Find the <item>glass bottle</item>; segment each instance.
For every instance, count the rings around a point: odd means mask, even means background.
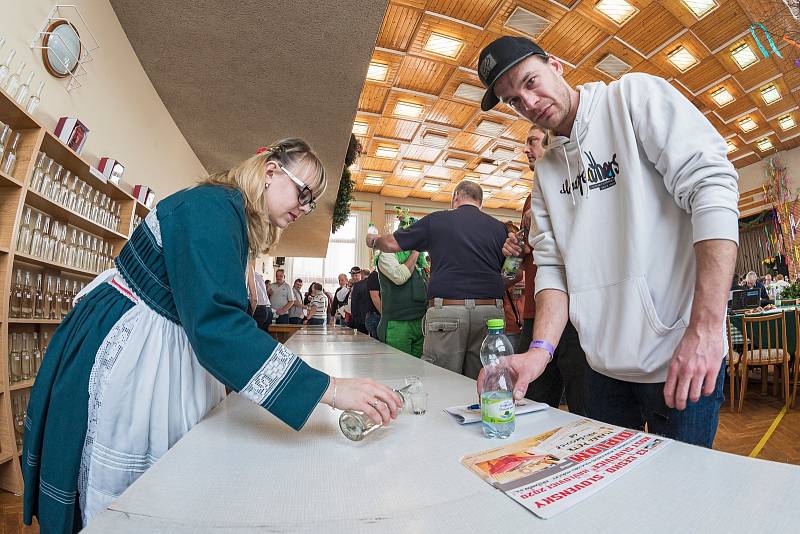
[[[37,90],[36,93],[32,94],[31,95],[26,106],[26,113],[33,114],[40,104],[44,86],[46,82],[41,81]]]
[[[48,192],[47,197],[52,201],[57,203],[60,196],[60,192],[62,187],[62,178],[68,171],[62,167],[54,176],[52,181],[50,190]]]
[[[45,184],[44,184],[41,192],[42,196],[48,198],[52,198],[52,192],[55,187],[56,183],[60,182],[60,177],[64,170],[63,166],[60,164],[56,164],[55,168],[49,177],[50,178],[49,182],[45,177]]]
[[[47,284],[44,299],[44,307],[43,312],[44,318],[51,320],[57,318],[55,317],[54,302],[54,296],[52,290],[52,276],[48,274],[47,279]]]
[[[22,292],[22,296],[20,300],[20,318],[27,319],[32,318],[32,308],[33,304],[30,272],[26,270]]]
[[[83,208],[85,192],[88,186],[85,182],[81,182],[80,189],[76,196],[75,204],[73,210],[78,213],[81,213]]]
[[[94,236],[92,240],[91,257],[91,264],[90,269],[95,272],[99,271],[99,267],[98,238]]]
[[[62,309],[63,295],[61,289],[61,278],[57,276],[56,281],[56,286],[54,296],[53,309],[52,313],[53,317],[51,318],[60,320],[64,318],[61,314]]]
[[[43,163],[45,158],[45,154],[43,152],[39,151],[37,155],[36,162],[34,169],[31,175],[29,183],[29,187],[32,188],[36,178],[37,174],[42,172]]]
[[[64,206],[67,204],[67,200],[69,193],[69,182],[72,177],[72,173],[70,170],[66,170],[62,176],[61,187],[59,191],[58,195],[54,195],[54,201]]]
[[[26,65],[26,62],[21,62],[16,72],[10,76],[7,80],[5,88],[7,94],[11,96],[15,95],[18,88],[21,82],[22,73]]]
[[[21,371],[20,376],[21,380],[30,380],[32,376],[32,355],[29,343],[30,337],[28,333],[22,333],[22,340],[21,363]]]
[[[37,276],[36,288],[33,294],[33,318],[38,319],[42,319],[44,315],[43,299],[44,297],[42,285],[42,275],[40,272]]]
[[[31,224],[31,207],[26,207],[23,218],[23,221],[19,229],[17,247],[17,251],[24,254],[29,254],[31,245],[31,235],[32,231]]]
[[[18,132],[13,135],[11,144],[7,147],[2,166],[2,171],[10,176],[13,175],[17,162],[17,150],[21,137],[21,133]]]
[[[5,89],[9,78],[10,70],[10,66],[16,54],[16,50],[12,49],[10,52],[8,57],[4,63],[0,63],[0,89]]]
[[[61,232],[60,224],[58,220],[54,219],[50,230],[50,234],[47,247],[44,253],[44,258],[49,261],[56,261],[58,248]]]
[[[88,218],[88,215],[91,211],[91,201],[93,188],[90,185],[87,189],[81,213],[81,215]]]
[[[50,223],[51,221],[50,216],[45,216],[42,231],[41,239],[40,252],[39,257],[47,259],[47,253],[49,249],[50,245]]]
[[[383,425],[374,421],[368,416],[362,412],[351,410],[344,410],[340,416],[339,421],[340,431],[349,439],[353,441],[360,441]],[[402,412],[403,407],[407,404],[407,400],[406,396],[413,384],[409,384],[401,388],[393,390],[400,396],[403,405],[398,409],[398,414]]]
[[[12,352],[9,358],[10,362],[10,380],[12,383],[19,382],[21,378],[21,369],[22,357],[20,343],[20,334],[15,331],[12,335]]]
[[[36,216],[36,221],[32,233],[31,245],[30,254],[39,258],[41,254],[41,241],[42,237],[41,233],[42,225],[42,213],[38,212]]]
[[[33,372],[34,376],[38,375],[39,370],[41,366],[42,360],[42,353],[39,346],[39,342],[38,333],[34,331],[33,336],[33,346],[32,350],[33,356]]]
[[[80,180],[77,175],[75,175],[71,186],[68,191],[67,198],[65,203],[65,207],[70,210],[74,210],[75,208],[78,193]]]
[[[28,95],[30,91],[30,87],[34,76],[33,70],[31,70],[25,82],[18,87],[15,95],[13,95],[14,98],[20,105],[24,106],[27,100]]]
[[[22,395],[15,396],[16,405],[14,418],[15,434],[17,448],[20,452],[22,450],[24,434],[24,422],[26,415],[26,408]]]
[[[47,331],[43,331],[41,335],[41,350],[43,358],[46,354],[47,349],[49,345],[49,339],[50,335]]]
[[[117,203],[116,206],[114,218],[114,225],[113,229],[114,231],[118,231],[121,220],[121,203]]]
[[[45,171],[42,182],[40,186],[37,190],[40,195],[44,197],[48,196],[54,176],[58,173],[60,174],[61,165],[51,160],[53,164],[48,166]]]
[[[61,314],[62,318],[66,317],[71,309],[71,295],[69,287],[69,280],[64,280],[64,288],[62,293]]]
[[[70,266],[75,266],[77,258],[77,246],[78,242],[77,231],[75,228],[72,228],[70,239],[66,247],[66,251],[65,260],[62,262]]]
[[[65,265],[68,258],[67,230],[67,224],[62,222],[61,227],[61,233],[58,244],[58,250],[54,260]]]
[[[16,318],[20,318],[21,308],[21,302],[23,290],[23,285],[22,270],[18,268],[16,272],[15,282],[11,289],[11,294],[9,312],[9,317]]]
[[[42,166],[36,169],[32,178],[31,188],[38,193],[41,189],[45,175],[49,175],[51,171],[54,161],[43,153]]]
[[[11,127],[9,125],[0,123],[2,124],[2,128],[0,128],[0,164],[4,159],[5,154],[6,152],[6,145],[12,133]]]
[[[95,189],[94,195],[92,201],[91,210],[89,214],[89,218],[94,221],[97,221],[98,217],[99,209],[100,191]]]

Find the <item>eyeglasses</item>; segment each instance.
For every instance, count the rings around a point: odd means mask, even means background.
[[[316,208],[316,204],[313,198],[312,190],[301,180],[283,166],[279,164],[279,168],[292,180],[299,190],[298,201],[301,206],[309,206],[312,211]]]

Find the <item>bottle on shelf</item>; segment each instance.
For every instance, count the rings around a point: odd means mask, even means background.
[[[9,310],[9,317],[14,318],[19,318],[21,310],[21,302],[23,290],[23,285],[22,270],[18,268],[16,272],[15,282],[11,289],[11,294]]]
[[[12,133],[11,127],[9,125],[0,123],[0,164],[4,161],[4,157],[6,152],[6,144]]]
[[[71,309],[71,302],[69,284],[69,280],[64,279],[64,287],[62,295],[61,308],[61,315],[62,319],[67,316]]]
[[[17,89],[21,83],[22,73],[26,65],[26,62],[21,62],[16,72],[9,76],[6,82],[5,89],[8,95],[12,96],[16,94]]]
[[[39,257],[41,256],[42,222],[42,213],[37,211],[35,222],[32,233],[30,253],[32,256]]]
[[[47,195],[45,196],[52,201],[57,203],[59,198],[62,185],[63,176],[65,176],[68,171],[62,167],[59,172],[54,177]]]
[[[11,143],[6,149],[2,166],[2,171],[8,175],[12,175],[15,169],[17,162],[17,150],[21,137],[21,133],[18,132],[13,135]]]
[[[65,259],[68,251],[67,246],[67,227],[66,223],[62,223],[61,228],[61,232],[57,246],[57,250],[54,250],[53,261],[61,263],[65,263]]]
[[[21,381],[21,368],[22,358],[20,342],[20,334],[16,332],[11,334],[12,338],[12,352],[9,357],[10,373],[10,382],[15,383]]]
[[[43,166],[44,160],[46,156],[43,152],[39,151],[37,155],[36,162],[35,166],[30,178],[29,185],[30,189],[34,189],[34,184],[36,180],[37,174],[40,175],[43,170]]]
[[[50,233],[46,249],[44,250],[43,257],[49,261],[54,261],[61,233],[60,222],[54,218],[50,231]]]
[[[33,346],[32,350],[33,356],[33,372],[34,376],[38,375],[39,370],[41,366],[42,360],[42,353],[39,346],[39,340],[38,333],[34,331],[33,336]]]
[[[21,380],[30,380],[32,376],[32,355],[29,343],[30,337],[28,332],[22,334],[21,368],[20,376]]]
[[[45,176],[40,194],[46,198],[50,198],[50,197],[54,184],[60,180],[61,173],[63,172],[63,168],[61,164],[56,163],[55,167],[49,175]]]
[[[18,232],[17,251],[27,255],[30,252],[32,227],[31,229],[31,208],[26,206],[23,219]]]
[[[30,272],[26,271],[22,291],[22,296],[20,300],[20,318],[27,319],[32,319],[32,307],[33,305]]]
[[[43,301],[44,295],[42,285],[42,273],[37,274],[36,288],[33,294],[33,318],[38,319],[42,319],[44,316],[44,305]]]
[[[17,88],[16,93],[13,97],[21,106],[24,106],[27,100],[28,95],[30,91],[30,87],[33,80],[34,72],[35,71],[31,70],[26,80]]]
[[[91,210],[89,214],[89,218],[94,221],[96,221],[98,217],[99,208],[100,194],[100,190],[95,190],[94,195],[92,201]]]
[[[48,274],[47,279],[47,284],[45,293],[44,298],[44,305],[43,314],[44,318],[49,319],[55,319],[54,302],[54,297],[52,289],[52,276]]]
[[[56,286],[54,295],[53,310],[51,313],[53,319],[57,319],[59,320],[63,319],[62,313],[63,294],[61,288],[61,279],[59,275],[56,279]]]
[[[62,263],[70,266],[74,266],[76,261],[77,255],[77,243],[78,245],[77,230],[74,228],[72,228],[68,244],[65,248],[66,252]]]
[[[15,436],[17,448],[20,452],[23,446],[24,432],[24,423],[26,415],[27,403],[25,397],[22,395],[17,395],[13,398],[15,399],[14,418]]]
[[[4,63],[0,63],[0,89],[5,89],[7,84],[10,73],[10,66],[16,54],[16,50],[12,49]]]
[[[77,198],[79,187],[80,180],[76,174],[73,178],[73,182],[68,191],[67,198],[66,197],[65,207],[70,210],[74,210]]]
[[[31,94],[26,106],[26,113],[33,114],[40,104],[44,86],[46,82],[41,81],[36,92]]]
[[[72,177],[72,171],[66,170],[62,176],[61,187],[57,195],[54,195],[54,202],[66,207],[69,194],[69,184]]]
[[[40,252],[39,257],[46,259],[48,250],[50,246],[50,226],[51,220],[50,216],[45,216],[42,231],[41,239]]]

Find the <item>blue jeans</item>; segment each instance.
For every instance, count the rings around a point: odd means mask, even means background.
[[[717,430],[719,410],[724,401],[724,386],[725,374],[723,365],[718,375],[714,392],[709,396],[702,397],[696,402],[688,402],[686,408],[681,411],[666,406],[663,393],[664,383],[633,383],[610,378],[595,371],[587,366],[584,377],[584,398],[586,414],[589,418],[632,429],[643,430],[646,422],[649,432],[691,444],[711,448]]]
[[[378,339],[378,324],[379,326],[381,315],[373,312],[367,312],[365,320],[365,324],[368,334],[375,339]]]
[[[275,324],[290,324],[288,312],[287,314],[279,315],[276,318]]]

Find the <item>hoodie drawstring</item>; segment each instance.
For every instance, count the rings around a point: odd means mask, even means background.
[[[588,173],[586,173],[586,168],[585,168],[582,156],[583,153],[579,138],[580,137],[576,136],[576,140],[578,147],[579,156],[579,160],[581,164],[581,170],[582,174],[586,177],[586,186],[587,184],[586,197],[588,201],[590,191],[590,187],[591,185],[588,179]]]

